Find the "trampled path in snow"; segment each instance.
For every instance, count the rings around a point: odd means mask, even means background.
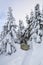
[[[25,65],[29,64],[29,60],[30,61],[33,49],[29,49],[31,50],[28,50],[23,60],[22,65]]]

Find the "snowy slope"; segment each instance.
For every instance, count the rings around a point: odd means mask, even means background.
[[[11,55],[0,55],[0,65],[21,65],[21,64],[26,53],[26,52],[20,49],[20,45],[18,44],[14,45],[16,46],[16,49],[17,51]]]
[[[31,54],[29,56],[29,51],[25,57],[23,62],[22,65],[27,65],[25,64],[30,65],[43,65],[43,37],[42,40],[41,44],[35,43],[33,40],[33,50]]]
[[[30,60],[29,65],[43,65],[43,45],[36,45],[36,48],[33,50],[32,55]]]

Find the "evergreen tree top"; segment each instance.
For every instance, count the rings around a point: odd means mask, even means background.
[[[35,7],[35,10],[38,10],[39,9],[39,5],[38,3]]]

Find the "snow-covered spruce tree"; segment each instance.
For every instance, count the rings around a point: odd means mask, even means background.
[[[40,21],[40,14],[41,16],[40,7],[38,3],[35,7],[35,18]]]
[[[41,29],[43,29],[43,6],[42,8],[41,17],[40,28]]]
[[[12,27],[16,28],[15,19],[13,16],[12,12],[12,8],[10,7],[9,6],[8,16],[7,20],[8,30],[11,30]]]
[[[28,33],[28,37],[27,38],[30,39],[31,36],[33,33],[38,32],[36,30],[38,30],[40,28],[40,22],[41,22],[41,13],[40,12],[39,4],[38,4],[35,6],[35,15],[33,11],[31,11],[31,15],[30,15],[30,18],[28,17],[28,15],[26,16],[26,22],[27,22],[27,30],[26,31]],[[28,31],[28,32],[27,31]]]
[[[8,16],[7,23],[8,27],[8,31],[11,37],[11,42],[9,41],[11,49],[11,54],[13,50],[15,50],[14,44],[15,42],[14,38],[14,36],[15,38],[14,33],[16,33],[16,29],[17,25],[15,23],[15,18],[14,18],[12,13],[12,9],[13,8],[9,7]]]
[[[40,7],[38,3],[35,7],[35,15],[36,25],[37,27],[38,23],[40,28],[41,16]]]
[[[31,13],[30,20],[27,14],[26,19],[27,27],[26,31],[28,36],[27,37],[28,41],[33,33],[33,31],[32,31],[34,28],[35,20],[34,15],[32,10]]]
[[[7,17],[8,15],[7,22],[3,27],[3,32],[4,30],[3,34],[4,32],[4,36],[8,34],[8,33],[11,29],[13,27],[15,29],[16,29],[17,25],[15,23],[15,18],[13,16],[12,12],[12,8],[10,6],[8,9],[8,13]],[[14,31],[15,31],[15,30],[14,30]]]
[[[23,37],[24,32],[24,28],[23,21],[21,20],[19,20],[19,24],[17,36],[20,44],[24,42],[23,41],[24,35]]]
[[[39,4],[38,3],[35,7],[35,19],[36,27],[35,25],[36,29],[36,33],[38,37],[37,38],[37,42],[41,43],[39,42],[41,42],[41,37],[42,37],[40,28],[41,18],[41,13]]]
[[[35,18],[34,13],[31,9],[30,20],[30,27],[31,31],[35,28]],[[32,34],[34,32],[33,30]],[[30,32],[30,33],[31,33],[32,32]]]
[[[24,39],[24,41],[27,45],[27,40],[29,39],[30,35],[30,29],[29,31],[30,27],[29,29],[30,21],[28,16],[27,14],[26,19],[27,27],[26,27],[22,36]],[[29,25],[28,26],[28,24],[29,24]]]
[[[2,47],[2,51],[0,52],[5,53],[3,52],[7,53],[6,52],[9,54],[11,54],[16,51],[14,43],[15,43],[15,39],[14,38],[16,35],[16,30],[15,30],[17,26],[15,23],[15,20],[12,13],[12,9],[13,8],[9,7],[8,15],[7,22],[3,27],[4,35],[5,35],[1,42],[2,44],[1,44],[3,48]],[[4,42],[4,46],[3,46],[3,42]],[[14,34],[15,32],[15,36]],[[4,51],[3,49],[4,47]],[[9,51],[9,49],[10,49],[10,50]],[[7,52],[7,50],[8,50],[8,51]]]
[[[30,22],[29,17],[30,16],[26,15],[26,19],[27,27],[25,31],[25,38],[29,39],[30,35]]]
[[[13,36],[12,32],[10,32],[13,27],[13,31],[15,32],[17,31],[15,31],[17,26],[15,22],[15,18],[13,16],[12,10],[13,11],[11,7],[9,7],[8,10],[8,16],[6,25],[4,25],[4,30],[6,33],[6,35],[9,31],[12,38]]]
[[[43,6],[42,8],[41,17],[40,28],[40,33],[39,36],[40,34],[40,39],[42,39],[43,33]]]
[[[39,4],[38,3],[35,7],[35,16],[36,22],[36,26],[38,26],[38,30],[40,28],[41,18],[41,13]]]

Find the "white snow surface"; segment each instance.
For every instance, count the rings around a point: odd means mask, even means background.
[[[43,40],[42,41],[41,44],[36,43],[33,41],[33,50],[32,50],[32,53],[31,52],[29,53],[29,51],[25,57],[23,62],[22,65],[43,65]],[[43,38],[42,38],[43,39]],[[30,54],[30,55],[29,55]]]
[[[21,65],[21,64],[26,53],[26,52],[20,49],[20,45],[18,44],[14,45],[16,46],[16,49],[17,51],[11,55],[6,55],[8,54],[2,55],[0,57],[0,65]]]

